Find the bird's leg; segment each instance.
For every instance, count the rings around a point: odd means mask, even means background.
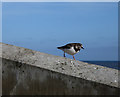
[[[73,56],[74,60],[75,60],[74,54]]]
[[[65,51],[64,53],[64,57],[67,57],[65,55]]]

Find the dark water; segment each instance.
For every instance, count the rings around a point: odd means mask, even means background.
[[[91,64],[95,64],[107,67],[116,69],[120,70],[120,62],[116,61],[83,61]]]

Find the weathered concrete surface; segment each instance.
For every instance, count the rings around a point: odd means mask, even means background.
[[[41,68],[40,68],[26,64],[16,62],[9,60],[3,59],[2,62],[3,66],[2,68],[3,86],[3,90],[2,94],[5,95],[118,95],[118,88],[112,87],[105,85],[97,83],[90,81],[85,80],[80,78],[70,76],[59,73],[53,72],[53,71]]]
[[[104,84],[115,87],[119,87],[118,84],[118,73],[119,71],[117,70],[105,67],[92,64],[84,63],[86,62],[75,61],[71,59],[63,58],[64,57],[55,56],[43,53],[36,51],[35,51],[28,49],[23,48],[14,46],[12,45],[4,44],[0,43],[1,46],[2,44],[2,55],[1,53],[0,57],[11,60],[19,62],[28,64],[33,66],[40,67],[40,68],[49,70],[61,73],[67,75],[75,77],[80,78],[87,80]]]

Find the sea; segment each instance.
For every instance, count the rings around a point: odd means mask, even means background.
[[[83,61],[91,64],[94,64],[103,66],[111,68],[120,70],[120,61]]]

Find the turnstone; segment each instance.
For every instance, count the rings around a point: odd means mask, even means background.
[[[57,47],[57,48],[64,51],[64,56],[65,58],[65,53],[67,53],[73,56],[74,60],[75,60],[74,54],[78,53],[82,47],[82,49],[84,49],[81,43],[70,43],[63,46],[59,47]]]

